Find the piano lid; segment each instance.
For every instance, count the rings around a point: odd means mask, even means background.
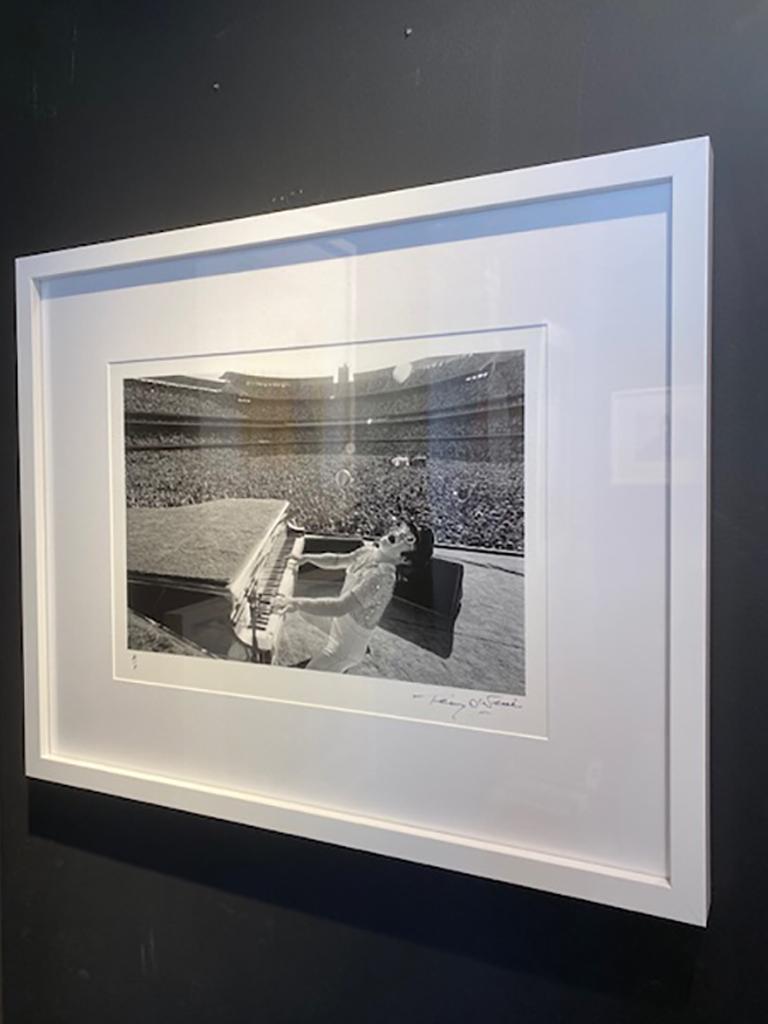
[[[192,580],[215,581],[227,586],[243,571],[287,509],[288,503],[278,499],[231,499],[213,500],[202,504],[167,508],[127,508],[127,569],[129,575],[152,575]]]

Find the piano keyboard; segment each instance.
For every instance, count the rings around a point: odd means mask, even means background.
[[[233,626],[238,639],[250,649],[252,662],[271,663],[285,616],[273,612],[273,602],[277,595],[292,597],[295,582],[296,566],[290,564],[290,559],[299,557],[303,551],[304,537],[287,528],[284,519],[265,547],[264,553],[255,565],[246,593],[236,602],[233,612]]]
[[[274,597],[281,593],[281,587],[289,558],[293,550],[294,539],[287,536],[280,548],[273,563],[264,576],[257,579],[258,590],[252,590],[251,594],[252,616],[252,626],[261,631],[267,629],[271,612]]]

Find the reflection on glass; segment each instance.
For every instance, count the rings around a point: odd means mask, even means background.
[[[331,346],[221,358],[196,374],[194,359],[162,364],[162,374],[127,377],[123,386],[127,520],[128,646],[132,649],[295,666],[464,689],[524,694],[524,458],[525,354],[519,349],[478,350],[476,336],[470,351],[457,338]]]

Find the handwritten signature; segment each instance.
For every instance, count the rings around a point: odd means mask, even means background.
[[[489,714],[498,709],[520,709],[523,705],[519,699],[514,697],[504,697],[485,694],[480,696],[461,699],[451,696],[432,695],[421,693],[414,693],[412,699],[427,701],[430,706],[443,706],[451,710],[451,716],[454,720],[467,711],[476,711],[480,714]]]

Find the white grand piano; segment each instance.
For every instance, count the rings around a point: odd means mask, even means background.
[[[293,595],[296,573],[294,559],[302,553],[305,535],[288,522],[288,502],[272,499],[231,498],[172,508],[131,508],[127,510],[128,607],[135,613],[192,642],[216,656],[247,658],[255,662],[272,662],[285,617],[272,612],[275,595]]]

